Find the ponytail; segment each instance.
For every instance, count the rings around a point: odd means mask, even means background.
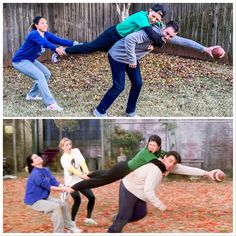
[[[36,26],[35,25],[39,23],[40,19],[44,18],[41,16],[36,16],[33,21],[33,23],[29,26],[28,31],[29,34],[32,30],[37,30]]]

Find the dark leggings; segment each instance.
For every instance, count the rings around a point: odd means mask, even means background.
[[[117,233],[122,232],[123,227],[128,223],[137,221],[143,218],[147,215],[147,207],[146,202],[138,198],[126,189],[123,183],[123,182],[120,183],[119,200],[119,210],[115,220],[108,230],[109,233]]]
[[[85,54],[92,53],[98,51],[103,51],[107,52],[116,42],[122,38],[118,33],[116,29],[116,26],[111,26],[113,27],[110,27],[106,30],[93,41],[87,43],[87,42],[77,45],[66,48],[65,51],[68,54]]]
[[[91,217],[95,202],[95,197],[91,189],[85,189],[80,191],[88,200],[87,209],[87,218],[91,218]],[[71,193],[71,195],[74,201],[74,203],[72,207],[71,217],[72,221],[75,221],[75,218],[79,209],[81,202],[81,197],[79,192],[78,191],[74,191],[76,192]]]
[[[128,161],[121,161],[114,165],[111,169],[95,171],[87,175],[91,178],[90,179],[79,182],[72,186],[71,188],[75,190],[80,191],[83,189],[100,187],[111,183],[123,178],[131,172],[130,168],[128,166]]]

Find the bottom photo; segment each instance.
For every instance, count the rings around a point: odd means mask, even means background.
[[[3,233],[174,233],[233,233],[233,119],[128,119],[3,119]]]

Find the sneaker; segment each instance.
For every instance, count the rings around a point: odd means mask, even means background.
[[[81,233],[84,231],[82,230],[77,227],[71,227],[67,229],[72,233]]]
[[[26,100],[29,101],[36,101],[44,99],[42,97],[37,95],[34,97],[33,97],[28,94],[27,93]]]
[[[60,197],[61,201],[64,203],[65,203],[69,195],[69,193],[67,192],[61,192]]]
[[[102,114],[95,108],[96,109],[92,110],[93,115],[96,117],[108,117],[107,114],[108,113]]]
[[[53,103],[47,106],[47,110],[60,111],[61,111],[64,109],[61,107],[56,103]]]
[[[58,53],[53,53],[51,57],[51,60],[53,64],[55,64],[59,63],[62,59],[59,55]]]
[[[85,225],[98,225],[98,223],[94,220],[91,218],[86,218],[84,221]]]
[[[131,113],[126,113],[126,116],[129,117],[137,117],[137,116],[136,112],[129,112]]]

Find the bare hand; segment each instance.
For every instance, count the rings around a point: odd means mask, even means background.
[[[65,192],[71,193],[75,191],[70,187],[66,187],[62,190]]]
[[[219,172],[219,169],[215,169],[213,170],[205,173],[207,174],[204,174],[210,178],[215,181],[214,175],[218,170]]]
[[[153,45],[149,45],[147,49],[147,50],[151,50],[150,51],[154,50],[154,46]]]
[[[136,68],[136,64],[129,64],[129,67],[132,68]]]
[[[85,180],[87,180],[91,178],[89,177],[85,174],[83,174],[79,177],[81,178]]]
[[[204,53],[205,52],[213,58],[215,56],[212,55],[212,51],[216,48],[220,48],[222,47],[218,45],[216,46],[207,47],[204,49]],[[222,56],[220,56],[220,58],[224,57],[225,53],[225,50]]]
[[[61,56],[66,54],[63,47],[58,47],[57,49],[56,47],[56,52]]]

